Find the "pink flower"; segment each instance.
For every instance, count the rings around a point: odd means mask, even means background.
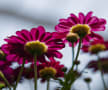
[[[108,73],[108,58],[102,58],[97,61],[95,60],[90,61],[87,66],[89,69],[93,69],[93,72],[95,72],[99,70],[99,63],[100,63],[102,70],[103,73]]]
[[[76,33],[81,37],[85,37],[82,39],[84,39],[94,31],[104,31],[105,29],[106,20],[102,18],[99,18],[95,16],[92,16],[92,13],[94,12],[88,12],[87,16],[86,14],[85,16],[84,14],[80,12],[78,16],[78,18],[76,15],[72,14],[66,19],[61,19],[59,20],[59,24],[55,26],[55,30],[58,31],[52,34],[57,38],[58,38],[62,39],[66,41],[66,36],[70,33]]]
[[[57,61],[53,60],[54,61],[48,61],[41,63],[37,63],[37,70],[38,78],[39,78],[43,79],[41,81],[43,82],[49,78],[54,78],[52,79],[56,78],[59,78],[64,76],[64,72],[62,70],[64,67],[65,66],[59,63],[61,62]],[[34,64],[31,64],[30,67],[28,67],[24,68],[24,70],[22,76],[23,77],[27,79],[31,79],[34,78]],[[15,69],[16,75],[17,75],[21,68],[22,67],[17,67],[19,68]]]
[[[92,54],[96,54],[102,51],[108,50],[108,41],[104,41],[103,37],[102,39],[100,39],[94,40],[90,42],[87,44],[83,45],[81,49],[84,51],[82,52],[90,52]]]
[[[21,64],[24,58],[26,58],[26,63],[28,62],[32,62],[33,60],[33,54],[36,53],[38,55],[37,58],[38,61],[43,62],[45,61],[45,56],[47,56],[50,60],[54,60],[54,57],[58,58],[62,58],[62,54],[57,50],[59,50],[63,48],[64,48],[64,44],[63,44],[62,40],[58,39],[55,39],[55,37],[51,35],[53,34],[49,32],[45,32],[45,29],[41,26],[40,26],[36,28],[32,28],[31,31],[30,31],[24,29],[20,31],[18,31],[17,30],[16,35],[12,35],[12,36],[4,40],[8,43],[2,46],[2,48],[7,55],[8,53],[7,59],[8,57],[8,61],[9,60],[15,61]]]
[[[51,62],[46,62],[38,65],[38,77],[42,79],[42,83],[43,82],[48,79],[50,78],[54,78],[52,79],[57,78],[64,77],[64,72],[62,70],[64,67],[65,66],[59,63],[61,62],[57,61],[49,61]]]

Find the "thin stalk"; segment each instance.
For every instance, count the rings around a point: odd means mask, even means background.
[[[11,90],[11,89],[10,85],[8,81],[5,77],[4,75],[2,76],[0,76],[4,81],[7,85],[9,89],[10,90]]]
[[[91,84],[87,83],[88,90],[91,90],[90,85]]]
[[[37,90],[37,64],[36,66],[37,62],[36,64],[37,60],[37,55],[35,53],[34,58],[34,83],[35,81],[34,86],[34,90]]]
[[[104,90],[107,90],[107,87],[105,83],[104,76],[102,70],[101,64],[102,63],[98,62],[98,67],[100,71],[102,82],[103,82]],[[98,54],[97,57],[98,55],[98,60],[100,60],[100,58]]]
[[[101,72],[101,78],[104,86],[104,90],[107,90],[106,84],[105,83],[104,76],[102,72],[103,71],[99,71]]]
[[[25,62],[25,58],[24,57],[23,61],[20,72],[19,73],[18,77],[16,81],[16,83],[13,89],[14,90],[16,90],[16,88],[18,84],[19,80],[20,81],[22,73],[23,73],[24,66]]]
[[[77,54],[75,60],[76,62],[78,59],[78,58],[81,46],[82,40],[83,39],[80,39],[78,49]],[[78,70],[78,65],[76,65],[76,70]]]
[[[82,37],[79,42],[77,53],[74,61],[77,61],[79,54],[81,46],[82,41]],[[74,63],[71,69],[72,71],[73,69],[75,64]],[[78,70],[78,64],[76,67],[76,70]]]
[[[49,78],[47,81],[47,90],[49,90],[50,80]]]
[[[73,66],[74,56],[74,43],[72,41],[72,64]]]

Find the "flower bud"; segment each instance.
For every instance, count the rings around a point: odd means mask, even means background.
[[[84,78],[84,80],[86,83],[90,83],[91,82],[91,78],[87,77],[88,78]]]
[[[78,60],[74,61],[75,66],[76,65],[79,65],[81,63],[79,62],[81,61]]]
[[[66,38],[69,42],[73,42],[72,43],[77,41],[79,38],[78,34],[74,33],[69,33]]]
[[[65,68],[64,66],[62,69],[63,72],[66,72],[67,70],[66,66]]]

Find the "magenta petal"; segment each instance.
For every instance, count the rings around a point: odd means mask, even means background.
[[[10,49],[8,49],[9,45],[5,44],[3,44],[1,48],[7,55],[9,52],[8,50]]]
[[[97,17],[93,16],[89,21],[88,23],[89,25],[97,23],[99,20]]]
[[[108,42],[106,40],[104,43],[106,47],[107,51],[108,49]]]
[[[27,41],[27,39],[25,38],[27,38],[25,34],[21,33],[24,31],[18,31],[17,30],[16,35],[21,38],[25,41]]]
[[[35,35],[36,37],[37,28],[32,28],[31,31],[31,33],[33,40],[37,40],[36,39]]]
[[[55,56],[54,57],[58,58],[62,58],[63,55],[59,52],[57,51],[51,53]]]
[[[21,59],[23,58],[19,59],[19,64],[22,64],[23,63],[23,59]]]
[[[49,50],[59,50],[60,48],[64,48],[66,46],[62,43],[57,43],[59,44],[53,44],[48,46]]]
[[[4,65],[6,62],[2,61],[0,61],[0,66]]]
[[[9,61],[13,61],[16,57],[16,55],[12,55],[11,54],[7,55],[6,59]]]
[[[33,40],[37,40],[39,36],[39,32],[37,28],[32,28],[31,31],[31,33]]]
[[[104,19],[99,19],[99,25],[105,25],[106,24],[106,20]]]
[[[89,13],[85,16],[85,24],[87,24],[93,13],[92,11],[91,12],[87,12]]]
[[[71,20],[77,24],[78,22],[79,24],[79,19],[77,18],[78,17],[73,14],[70,14],[71,18]]]
[[[92,28],[91,32],[92,31],[104,31],[105,30],[105,26],[101,27],[98,27]]]
[[[67,20],[65,19],[59,19],[59,22],[67,22]]]
[[[72,23],[67,21],[68,22],[59,22],[61,23],[57,26],[64,28],[65,29],[67,29],[73,25]]]
[[[51,38],[52,38],[52,36],[50,32],[47,32],[44,37],[43,40],[40,41],[45,42]]]
[[[56,31],[60,32],[64,32],[69,31],[69,28],[71,27],[67,26],[63,26],[61,27],[60,25],[56,25],[55,28]]]
[[[68,32],[53,32],[53,36],[58,39],[60,39],[65,38]]]
[[[79,19],[81,24],[83,24],[85,19],[85,17],[83,13],[79,13]]]
[[[45,30],[43,26],[39,26],[37,29],[39,30],[39,35],[38,39],[39,41],[45,32]]]
[[[21,34],[25,39],[30,41],[31,40],[31,36],[29,32],[30,31],[28,31],[24,29],[21,31]],[[16,32],[16,34],[17,34],[17,33]]]
[[[84,46],[81,48],[84,52],[88,52],[88,46],[84,45],[86,46]]]
[[[5,41],[7,41],[9,43],[17,43],[24,44],[26,42],[24,40],[19,37],[15,36],[11,36],[11,37],[8,38],[10,39],[5,39]]]
[[[71,22],[72,26],[76,24],[75,20],[74,22],[73,19],[70,17],[68,17],[67,21],[70,22]]]

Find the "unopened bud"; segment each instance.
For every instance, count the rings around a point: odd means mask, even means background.
[[[77,41],[79,38],[78,34],[74,33],[69,33],[66,38],[69,42],[73,42],[72,43]]]
[[[75,65],[79,65],[80,63],[81,62],[77,60],[75,61],[74,62]]]
[[[66,72],[67,70],[66,66],[65,68],[64,66],[62,69],[63,72]]]
[[[91,78],[87,77],[88,78],[84,78],[84,80],[86,83],[90,83],[91,82]]]

